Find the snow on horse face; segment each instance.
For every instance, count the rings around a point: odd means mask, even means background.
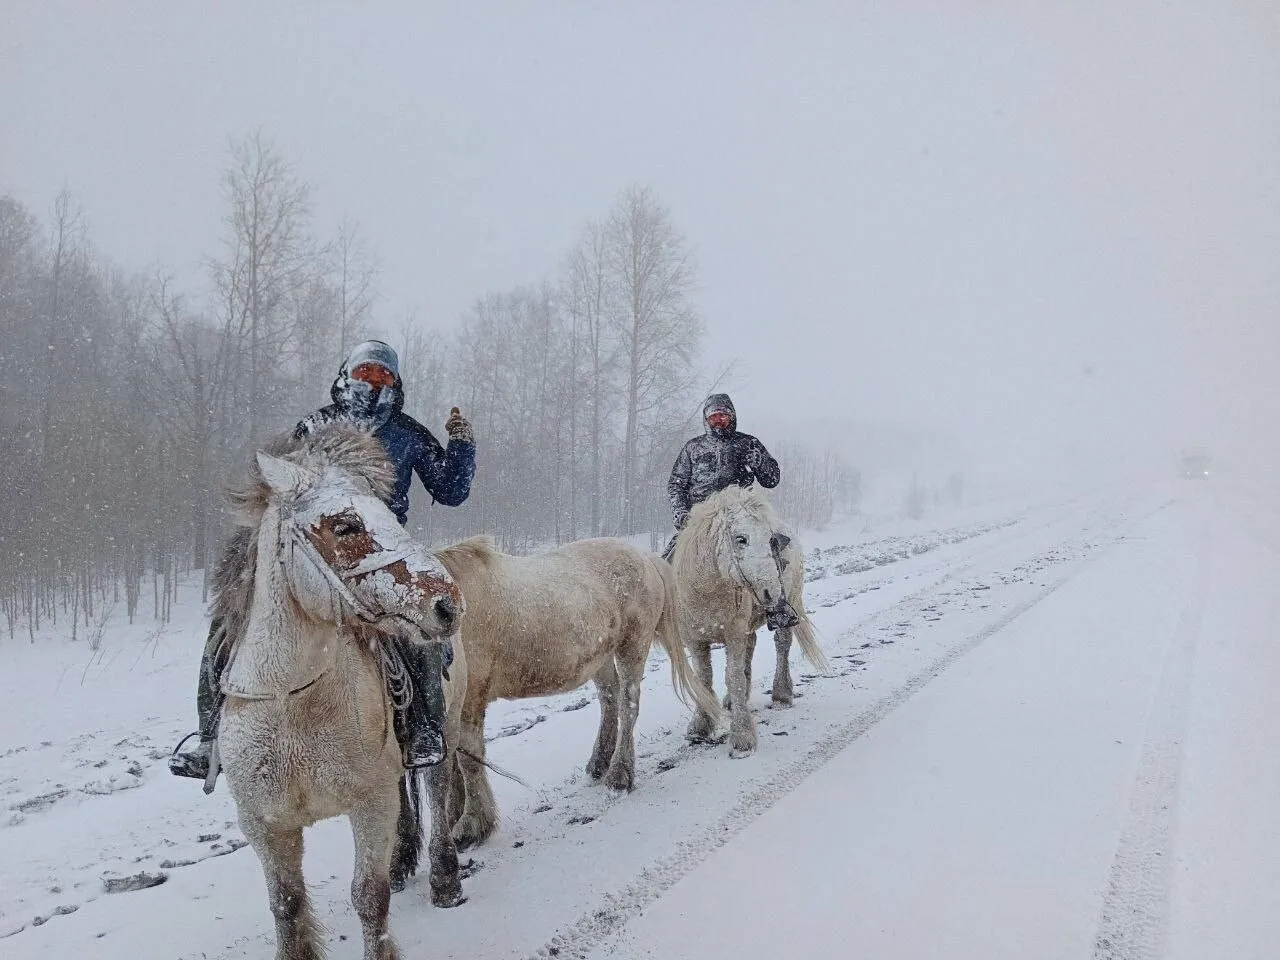
[[[221,679],[226,698],[219,724],[218,748],[242,829],[262,864],[276,925],[278,960],[315,960],[323,955],[323,935],[313,916],[302,870],[302,830],[320,820],[345,813],[351,821],[356,853],[351,897],[363,929],[366,960],[395,960],[400,956],[387,928],[394,859],[397,879],[416,869],[422,839],[417,782],[405,776],[380,658],[394,636],[443,638],[457,633],[464,610],[458,585],[434,556],[408,536],[382,500],[394,475],[378,440],[348,425],[330,425],[309,439],[284,442],[278,455],[257,454],[258,475],[235,495],[244,532],[227,545],[215,607],[233,634],[229,664]],[[432,900],[441,907],[462,902],[457,856],[447,819],[450,761],[428,770],[432,835],[430,848]],[[446,687],[446,743],[456,743],[466,679],[466,656],[457,652]]]
[[[286,495],[301,489],[288,509],[289,518],[330,572],[326,573],[310,550],[286,550],[284,560],[295,597],[311,616],[321,619],[334,617],[335,589],[334,574],[373,615],[400,618],[433,637],[446,637],[455,632],[465,605],[460,591],[440,561],[412,539],[366,481],[332,466],[320,474],[311,474],[287,460],[272,458],[259,454],[259,466],[272,489]]]
[[[809,662],[821,671],[827,664],[803,605],[803,553],[758,488],[731,486],[695,506],[671,556],[677,588],[679,629],[703,684],[712,686],[711,647],[722,643],[726,652],[726,704],[730,709],[730,737],[733,756],[748,756],[757,746],[755,727],[748,708],[756,632],[770,613],[793,612],[774,633],[777,662],[771,699],[776,707],[790,706],[794,695],[788,657],[794,635]],[[715,731],[714,716],[701,710],[689,726],[688,739],[701,742],[712,738]]]
[[[789,563],[785,553],[791,542],[791,536],[775,529],[769,518],[751,510],[744,504],[738,504],[724,510],[718,548],[721,569],[734,581],[754,595],[761,607],[767,611],[777,610],[785,603],[787,596],[783,580],[783,568]]]

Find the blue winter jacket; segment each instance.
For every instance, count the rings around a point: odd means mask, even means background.
[[[450,506],[461,505],[468,497],[476,466],[474,443],[450,438],[446,448],[421,424],[397,408],[387,421],[374,431],[374,436],[381,440],[396,470],[396,479],[391,496],[387,503],[402,525],[406,524],[409,506],[409,493],[415,471],[434,501]],[[324,423],[345,417],[338,404],[330,404],[298,423],[294,436],[302,437]]]

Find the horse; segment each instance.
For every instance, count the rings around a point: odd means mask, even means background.
[[[774,630],[777,660],[772,690],[772,705],[780,708],[791,707],[795,696],[788,658],[794,636],[809,663],[822,672],[830,667],[803,606],[804,565],[801,549],[758,488],[732,485],[694,506],[676,543],[671,562],[677,585],[677,606],[680,635],[691,652],[699,678],[706,687],[712,687],[711,647],[723,643],[726,653],[726,705],[730,711],[731,756],[739,758],[752,754],[758,745],[755,724],[748,707],[756,632],[772,614],[797,622]],[[690,724],[687,736],[691,742],[711,742],[716,728],[714,715],[700,710]]]
[[[397,960],[399,953],[388,931],[389,895],[416,869],[422,841],[420,782],[403,768],[386,681],[403,693],[403,665],[387,640],[396,634],[436,641],[455,636],[465,612],[463,594],[444,568],[406,534],[384,502],[395,476],[379,441],[366,431],[335,422],[305,440],[279,440],[257,453],[244,488],[230,492],[238,524],[216,572],[214,612],[225,623],[228,662],[219,680],[225,695],[216,750],[238,810],[240,827],[261,862],[276,926],[277,960],[314,960],[324,955],[323,935],[310,906],[302,869],[303,829],[322,819],[347,814],[354,834],[355,852],[351,897],[363,929],[365,960]],[[451,763],[448,758],[426,772],[431,798],[431,888],[437,906],[462,902],[457,855],[446,814]],[[466,674],[465,654],[458,650],[445,691],[449,709],[445,743],[455,743]]]
[[[639,710],[641,681],[655,633],[670,659],[673,684],[680,698],[715,716],[720,708],[710,688],[699,684],[688,663],[675,625],[675,585],[667,563],[616,538],[585,539],[539,555],[519,557],[500,552],[489,538],[478,537],[439,550],[436,554],[467,598],[468,612],[461,631],[461,647],[466,651],[469,679],[462,713],[460,750],[456,760],[454,809],[460,811],[453,833],[459,849],[482,843],[495,831],[499,816],[484,767],[484,729],[487,706],[495,700],[540,697],[572,691],[592,679],[599,693],[600,725],[586,773],[615,792],[630,792],[635,786],[634,729]]]

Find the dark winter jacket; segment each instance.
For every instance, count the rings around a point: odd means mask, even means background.
[[[446,448],[421,424],[403,412],[403,393],[398,371],[391,366],[397,377],[392,398],[390,415],[382,413],[370,422],[375,437],[381,440],[396,471],[396,480],[388,505],[403,526],[407,521],[410,488],[415,471],[434,501],[449,506],[458,506],[467,499],[475,472],[475,446],[473,442],[450,438]],[[299,422],[295,429],[295,436],[302,437],[322,424],[337,419],[352,419],[359,424],[365,418],[353,417],[349,409],[350,383],[346,375],[354,365],[349,358],[330,390],[333,403]]]
[[[727,394],[716,394],[709,398],[704,406],[704,417],[718,409],[729,413],[733,420],[727,429],[719,430],[707,425],[705,434],[687,441],[674,464],[668,485],[668,495],[678,526],[694,504],[731,485],[747,486],[754,482],[765,488],[776,487],[780,479],[780,470],[776,461],[756,437],[737,431],[736,412]]]

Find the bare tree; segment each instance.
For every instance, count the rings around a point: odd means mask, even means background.
[[[236,369],[234,396],[241,401],[250,439],[261,436],[261,411],[273,392],[272,383],[290,332],[285,307],[286,299],[303,271],[313,263],[314,248],[307,231],[309,219],[309,190],[261,132],[255,132],[232,146],[232,165],[224,177],[224,196],[228,206],[224,259],[214,266],[226,313],[225,331],[245,347],[247,370]]]
[[[633,187],[624,192],[608,219],[609,259],[619,302],[618,323],[625,381],[625,422],[622,495],[622,523],[628,533],[637,527],[637,482],[642,456],[641,444],[647,415],[677,410],[694,381],[694,364],[703,327],[690,302],[695,270],[683,236],[674,228],[669,215],[647,188]],[[661,422],[661,417],[649,417],[649,426]]]
[[[333,273],[338,293],[338,353],[344,353],[350,347],[355,331],[362,330],[367,325],[371,309],[376,297],[375,287],[377,264],[364,239],[359,222],[348,216],[340,223],[337,236],[332,246]]]
[[[590,459],[589,504],[589,528],[592,536],[601,536],[602,464],[605,420],[615,388],[616,326],[613,321],[616,311],[616,291],[611,273],[609,235],[605,225],[593,222],[587,225],[579,242],[570,255],[566,271],[564,297],[571,319],[571,363],[575,391],[571,401],[573,421],[571,426],[572,448],[576,451],[579,395],[586,401],[586,440]]]

